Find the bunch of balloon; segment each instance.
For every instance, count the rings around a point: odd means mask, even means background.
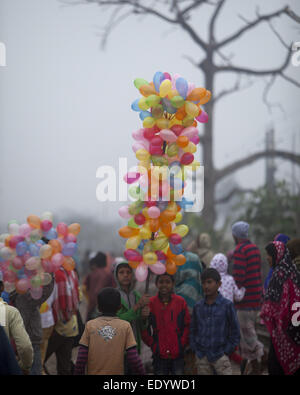
[[[194,155],[197,150],[197,146],[200,141],[197,123],[208,123],[208,116],[202,107],[211,99],[211,92],[201,87],[197,87],[177,74],[173,76],[166,72],[159,71],[154,74],[153,81],[149,82],[141,78],[134,79],[134,84],[142,96],[134,101],[131,106],[132,110],[137,111],[144,126],[132,134],[135,141],[132,148],[138,161],[137,171],[128,173],[124,176],[125,183],[130,184],[129,193],[134,200],[131,204],[121,207],[119,213],[121,217],[128,220],[127,225],[119,229],[119,235],[127,239],[124,254],[131,267],[135,269],[135,274],[138,281],[146,281],[146,291],[149,284],[149,273],[162,274],[166,272],[172,275],[176,273],[178,266],[185,264],[186,259],[183,253],[182,240],[187,234],[189,230],[187,225],[179,224],[182,219],[182,213],[188,205],[192,206],[194,202],[187,200],[184,196],[184,191],[186,184],[186,170],[196,170],[200,163],[195,160]]]
[[[53,224],[53,216],[51,212],[45,212],[40,217],[36,215],[29,215],[25,224],[19,224],[14,220],[10,221],[8,225],[8,233],[0,234],[0,268],[4,283],[4,287],[7,292],[15,291],[21,294],[25,293],[29,290],[31,296],[35,299],[39,299],[42,294],[42,290],[43,286],[49,284],[52,279],[51,273],[53,273],[62,266],[66,270],[73,270],[75,267],[74,257],[77,251],[77,237],[80,232],[80,226],[77,222],[69,225],[62,222],[58,223],[55,228]]]

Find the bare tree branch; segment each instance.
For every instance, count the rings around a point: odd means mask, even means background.
[[[293,153],[284,151],[276,150],[271,150],[265,151],[258,152],[240,160],[238,160],[220,170],[216,170],[216,181],[218,182],[225,177],[229,175],[235,171],[239,170],[244,167],[249,165],[258,160],[265,157],[279,157],[291,161],[300,166],[300,155]]]
[[[235,84],[232,88],[226,89],[225,89],[218,94],[214,96],[211,100],[211,102],[215,104],[217,102],[222,98],[227,95],[241,91],[246,89],[253,85],[254,83],[253,81],[249,81],[248,84],[242,87],[241,84],[241,78],[238,78]]]
[[[215,24],[218,16],[220,12],[222,7],[224,4],[225,0],[219,0],[219,2],[216,7],[215,12],[214,12],[209,25],[209,40],[211,44],[214,44],[216,42],[215,37]]]
[[[195,0],[192,4],[188,6],[184,9],[181,12],[182,15],[188,15],[190,11],[191,11],[200,6],[206,3],[208,4],[210,3],[205,0]]]
[[[232,35],[215,45],[219,48],[224,46],[234,41],[239,38],[246,32],[250,30],[254,27],[265,21],[268,21],[277,17],[279,17],[284,14],[288,16],[294,20],[299,23],[300,19],[294,12],[292,12],[288,6],[283,7],[283,8],[272,13],[258,16],[258,18],[253,21],[248,23],[247,25],[240,29]]]
[[[252,193],[256,190],[252,189],[244,189],[236,187],[229,192],[229,193],[223,197],[215,200],[215,204],[223,204],[228,202],[234,195],[239,194]]]

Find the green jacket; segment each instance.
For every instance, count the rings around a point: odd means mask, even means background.
[[[141,309],[139,309],[135,312],[133,308],[129,308],[129,304],[125,301],[123,297],[121,299],[121,309],[118,311],[117,316],[121,319],[125,320],[131,323],[135,320],[136,328],[136,334],[135,332],[136,337],[138,353],[140,354],[141,348],[141,330],[145,329],[147,327],[147,323],[143,323],[143,321],[141,317]],[[134,294],[135,298],[135,305],[140,300],[141,296],[136,290],[132,290],[134,291],[130,291]]]

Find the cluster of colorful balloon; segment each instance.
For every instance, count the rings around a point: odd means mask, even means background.
[[[76,253],[77,249],[77,237],[80,231],[80,226],[77,222],[68,226],[62,222],[57,224],[56,229],[53,225],[53,215],[49,212],[45,212],[39,217],[35,215],[28,216],[26,223],[20,225],[14,220],[8,224],[8,233],[0,235],[0,270],[2,271],[5,290],[8,292],[15,290],[19,293],[24,293],[29,289],[31,296],[35,299],[39,299],[42,294],[42,287],[52,282],[50,273],[54,272],[62,265],[66,270],[72,270],[76,267],[73,257]]]
[[[133,82],[142,95],[141,99],[136,99],[132,105],[132,109],[139,112],[140,118],[143,122],[143,127],[132,134],[135,141],[132,147],[138,161],[137,171],[127,173],[124,179],[127,184],[132,184],[129,189],[129,194],[135,201],[131,204],[120,208],[119,213],[122,218],[128,219],[128,224],[119,230],[119,235],[127,240],[124,255],[132,268],[136,269],[136,277],[138,281],[144,281],[148,274],[148,268],[156,274],[168,273],[175,274],[178,266],[183,265],[187,259],[183,256],[182,238],[189,232],[187,225],[177,225],[182,219],[182,210],[194,203],[186,200],[183,196],[186,183],[186,167],[195,170],[199,164],[194,157],[199,141],[199,133],[196,127],[198,122],[204,123],[208,121],[208,115],[200,106],[208,102],[212,93],[204,88],[197,88],[178,75],[172,76],[168,73],[156,72],[152,82],[139,78]]]

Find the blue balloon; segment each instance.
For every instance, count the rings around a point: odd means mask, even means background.
[[[134,111],[140,112],[141,110],[138,105],[140,99],[136,99],[131,105],[131,109]]]
[[[175,245],[171,243],[169,243],[170,248],[173,254],[179,255],[180,254],[184,251],[182,245],[180,244]]]
[[[53,228],[51,228],[51,229],[43,235],[49,240],[56,239],[58,235],[55,229]]]
[[[156,72],[153,78],[153,81],[155,88],[156,91],[159,92],[160,85],[161,83],[165,78],[163,73],[159,71],[157,72]]]
[[[32,244],[34,243],[30,244],[28,249],[30,254],[32,255],[30,256],[39,256],[39,252],[40,248],[37,244]]]
[[[62,254],[65,256],[71,256],[75,254],[77,250],[77,244],[73,242],[68,242],[70,243],[65,244],[62,250]]]
[[[139,116],[142,121],[146,118],[148,117],[152,117],[152,116],[151,112],[147,111],[141,111],[139,115]]]
[[[26,252],[28,248],[28,246],[26,242],[19,242],[16,246],[16,252],[18,256],[23,256]]]
[[[186,80],[184,78],[180,77],[176,80],[176,88],[179,94],[185,99],[186,99],[188,90],[188,84]]]
[[[193,206],[194,202],[192,201],[187,200],[184,196],[180,201],[176,201],[177,204],[184,210],[185,210],[187,206]]]

